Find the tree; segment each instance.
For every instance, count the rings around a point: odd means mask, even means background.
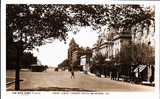
[[[21,68],[29,68],[29,65],[34,64],[38,63],[37,62],[37,57],[33,56],[34,55],[30,52],[23,52],[20,62]],[[6,69],[15,69],[17,57],[15,53],[16,53],[16,49],[13,47],[11,48],[7,48],[7,57],[6,55],[7,60]]]
[[[132,43],[132,45],[127,45],[123,46],[123,47],[120,51],[112,60],[113,61],[119,65],[117,66],[121,66],[118,69],[121,75],[125,75],[130,76],[130,79],[134,80],[132,79],[134,75],[134,74],[133,70],[138,67],[139,67],[139,65],[153,66],[155,62],[154,55],[154,49],[149,45],[142,43],[143,44]],[[145,71],[144,72],[144,77],[146,76]],[[152,80],[155,78],[152,78],[153,77],[155,76],[151,76],[151,77]],[[139,74],[141,73],[139,72],[138,72]],[[154,72],[153,70],[152,72]],[[146,78],[142,78],[144,79]],[[142,76],[142,73],[141,74]]]
[[[69,68],[70,64],[69,66],[69,60],[67,59],[66,58],[63,62],[58,65],[58,68],[65,69]]]
[[[136,43],[132,45],[133,47],[132,46],[133,49],[131,50],[134,50],[132,54],[133,63],[135,64],[139,64],[138,65],[140,64],[149,65],[154,65],[155,64],[154,53],[155,52],[153,47],[144,43],[140,44],[136,44]]]
[[[97,53],[92,59],[92,64],[91,71],[95,73],[100,73],[100,75],[97,76],[100,76],[102,74],[104,74],[104,68],[106,64],[104,63],[106,63],[105,59],[106,61],[106,56],[104,55],[101,54],[103,53]]]
[[[113,65],[117,65],[117,68],[120,74],[129,76],[131,72],[132,60],[132,45],[124,44],[121,48],[119,52],[119,53],[114,56],[113,56],[112,60],[115,64]]]
[[[119,29],[123,28],[123,30],[127,29],[130,30],[133,25],[139,23],[144,24],[145,22],[149,24],[149,20],[154,20],[153,16],[154,12],[150,10],[145,9],[139,5],[49,5],[26,5],[24,4],[20,5],[7,5],[6,9],[7,29],[7,37],[12,39],[15,41],[17,41],[21,39],[23,42],[23,50],[27,49],[31,49],[35,47],[35,46],[39,46],[55,39],[56,38],[58,38],[65,41],[67,34],[68,31],[72,30],[72,25],[87,26],[92,26],[95,28],[99,26],[106,25],[110,26],[108,27],[110,28]]]
[[[7,5],[6,10],[6,17],[7,21],[6,24],[7,40],[7,44],[9,47],[9,44],[13,45],[16,47],[17,51],[17,57],[16,76],[16,82],[15,89],[18,90],[19,90],[19,78],[20,62],[20,58],[22,55],[22,54],[26,49],[29,50],[33,49],[35,46],[39,46],[43,44],[49,39],[59,38],[61,39],[65,38],[65,34],[64,32],[66,31],[63,25],[64,24],[54,23],[56,24],[51,24],[52,21],[49,19],[52,17],[49,17],[46,21],[46,19],[43,15],[45,10],[41,10],[45,7],[36,7],[36,5],[34,9],[33,7],[26,5]],[[60,21],[56,19],[56,18],[63,15],[57,13],[55,17],[57,23],[58,22]],[[63,30],[62,32],[57,32],[60,31]],[[58,28],[61,27],[61,30]],[[12,40],[13,42],[13,43],[11,42]],[[60,22],[62,23],[61,20]],[[35,9],[37,10],[34,10]]]
[[[37,62],[37,57],[33,56],[34,55],[30,52],[24,52],[21,58],[20,64],[22,67],[20,68],[30,68],[28,67],[32,64],[36,64]]]
[[[149,27],[152,23],[153,21],[153,25],[155,21],[154,17],[154,7],[150,6],[151,7],[143,7],[143,5],[112,5],[107,8],[109,8],[108,15],[109,15],[107,19],[108,19],[106,23],[107,23],[108,29],[107,33],[109,34],[107,39],[111,40],[117,33],[129,33],[133,35],[133,37],[141,31],[141,35],[138,36],[142,37],[143,35],[143,30],[146,29],[149,35]]]

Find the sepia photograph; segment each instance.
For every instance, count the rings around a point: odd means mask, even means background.
[[[155,5],[135,4],[6,4],[6,91],[60,91],[71,92],[75,91],[82,92],[154,92],[155,90],[155,16]]]

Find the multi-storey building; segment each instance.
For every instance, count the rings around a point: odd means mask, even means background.
[[[72,38],[69,44],[68,54],[69,66],[70,64],[69,69],[76,69],[81,68],[83,67],[78,67],[80,63],[80,54],[79,49],[80,51],[79,45],[75,42],[76,41]]]
[[[113,50],[113,57],[114,57],[118,54],[123,50],[125,50],[123,49],[127,46],[130,46],[131,44],[131,34],[127,33],[120,33],[115,36],[114,37],[112,41],[113,41],[113,45],[111,50]]]
[[[79,70],[84,70],[85,68],[89,68],[85,66],[89,66],[89,63],[91,62],[89,62],[92,55],[92,50],[89,49],[91,48],[86,47],[88,48],[84,48],[80,47],[79,46],[75,41],[72,37],[72,40],[70,42],[68,52],[68,58],[70,66],[70,69]],[[83,63],[86,63],[84,64],[81,64],[83,60]],[[85,58],[85,62],[84,61]]]
[[[101,54],[106,56],[107,58],[108,59],[109,59],[116,56],[119,52],[121,52],[125,46],[129,46],[131,44],[131,40],[132,38],[130,34],[128,33],[119,33],[113,37],[112,40],[109,41],[105,40],[103,39],[105,38],[98,38],[102,40],[97,40],[102,42],[99,43],[94,45],[93,50],[93,58],[96,54],[97,53],[101,53]]]
[[[119,53],[123,51],[123,54],[127,54],[131,57],[132,61],[131,65],[139,64],[140,65],[136,68],[134,68],[135,73],[137,73],[136,69],[137,71],[139,68],[139,72],[142,72],[142,75],[146,75],[142,77],[146,80],[149,81],[150,77],[154,75],[153,66],[154,68],[154,53],[155,43],[154,38],[155,30],[154,21],[151,21],[151,24],[147,26],[142,28],[140,24],[137,24],[132,27],[131,31],[127,32],[121,31],[113,31],[116,33],[110,33],[106,31],[105,32],[101,37],[101,34],[98,40],[93,49],[93,57],[99,52],[108,58],[105,60],[109,60],[112,58],[116,57]],[[124,59],[124,55],[121,56],[120,59]],[[139,57],[141,58],[140,61],[142,62],[139,62]],[[136,49],[134,49],[135,47],[136,45]],[[128,52],[130,49],[130,53]],[[136,61],[133,61],[134,60]]]

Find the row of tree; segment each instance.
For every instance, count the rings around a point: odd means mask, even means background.
[[[116,77],[120,77],[122,75],[128,76],[130,80],[132,79],[133,81],[132,77],[135,77],[134,69],[135,69],[141,65],[145,65],[150,67],[151,68],[154,68],[155,61],[154,52],[154,48],[150,46],[143,43],[142,45],[138,44],[135,44],[123,46],[123,48],[119,53],[114,56],[112,56],[110,61],[106,61],[106,55],[104,55],[101,53],[100,52],[96,54],[93,58],[92,63],[92,67],[90,68],[91,72],[97,74],[98,76],[105,75],[105,77],[110,76],[110,72],[113,76],[116,75]],[[141,80],[146,80],[147,73],[145,70],[141,75]],[[152,69],[151,72],[152,72],[151,79],[151,83],[154,79],[154,70]]]

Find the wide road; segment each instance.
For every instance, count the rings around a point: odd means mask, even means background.
[[[21,70],[21,76],[20,76],[23,81],[21,83],[21,89],[28,89],[43,88],[57,87],[64,88],[77,88],[94,91],[131,91],[154,91],[154,87],[147,86],[134,84],[129,83],[125,82],[119,81],[110,80],[110,78],[100,78],[95,76],[89,75],[84,74],[80,72],[75,72],[75,79],[71,79],[71,75],[70,72],[64,71],[55,72],[54,70],[49,70],[42,72],[32,72],[28,70]],[[11,78],[13,77],[14,79],[14,71],[7,71],[7,77]],[[14,88],[14,84],[13,84],[9,86],[8,85],[7,89],[12,89]]]

